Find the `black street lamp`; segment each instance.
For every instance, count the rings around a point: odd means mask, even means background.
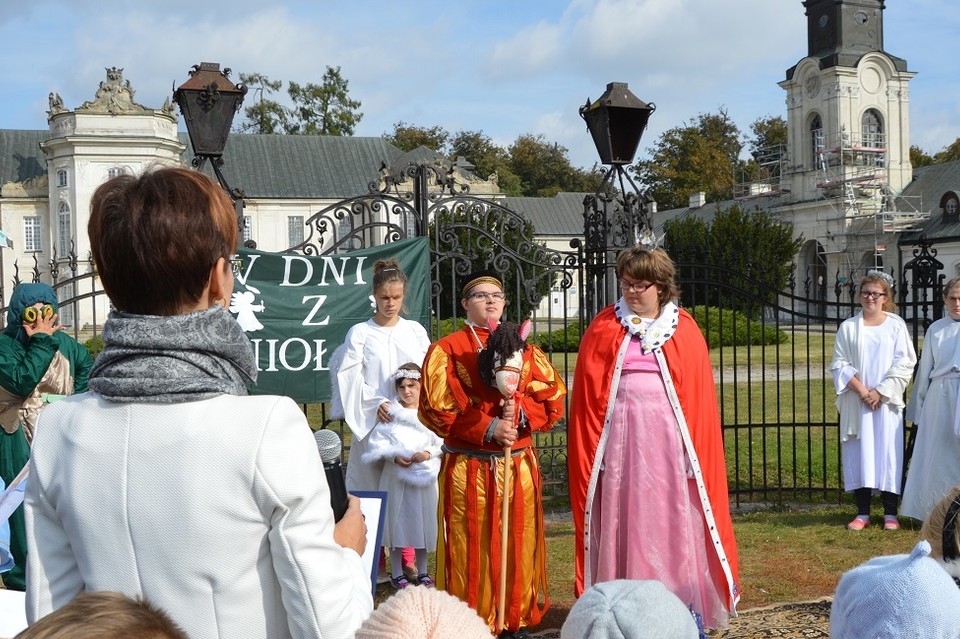
[[[189,79],[174,91],[173,98],[183,115],[194,153],[192,164],[199,171],[209,159],[218,181],[234,202],[241,234],[244,228],[243,211],[243,191],[229,186],[221,170],[223,163],[223,153],[235,113],[240,109],[247,90],[247,86],[234,84],[229,78],[231,70],[226,68],[221,71],[219,63],[203,62],[192,67]]]
[[[605,173],[598,191],[584,200],[585,255],[587,263],[587,277],[583,313],[589,319],[616,298],[615,260],[617,250],[641,244],[654,244],[651,216],[647,208],[648,202],[623,167],[632,162],[641,137],[656,106],[639,100],[628,88],[626,83],[610,82],[604,93],[595,101],[588,100],[578,111],[585,121],[599,153],[601,163],[610,167]]]

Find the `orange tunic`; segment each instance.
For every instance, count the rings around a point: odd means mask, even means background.
[[[728,585],[728,605],[732,612],[739,597],[738,556],[730,512],[722,433],[713,374],[705,341],[693,318],[681,309],[676,333],[661,347],[699,464],[720,541],[731,573]],[[585,520],[586,503],[591,474],[596,463],[596,450],[603,430],[619,349],[627,333],[611,306],[601,311],[589,326],[581,341],[574,381],[568,428],[568,472],[571,504],[575,526],[576,570],[575,593],[578,597],[584,590],[584,561],[586,545]],[[705,530],[707,540],[713,531]]]
[[[437,585],[470,604],[495,632],[500,578],[503,447],[484,439],[492,419],[500,416],[501,393],[480,380],[477,360],[478,348],[486,343],[490,331],[479,327],[467,327],[432,344],[424,361],[419,415],[422,422],[444,439],[445,454],[440,473],[439,535],[437,553]],[[531,345],[524,353],[521,377],[516,396],[518,414],[525,416],[528,426],[522,429],[513,447],[511,492],[507,500],[509,513],[506,629],[513,630],[537,624],[548,607],[545,544],[543,526],[541,478],[531,432],[549,429],[562,417],[567,386],[542,350]]]

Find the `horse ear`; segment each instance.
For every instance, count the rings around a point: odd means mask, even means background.
[[[490,332],[492,332],[496,330],[498,326],[498,323],[494,320],[493,319],[488,317],[487,320],[487,326]]]
[[[519,331],[519,335],[522,341],[526,341],[532,330],[532,320],[528,319],[521,324]]]

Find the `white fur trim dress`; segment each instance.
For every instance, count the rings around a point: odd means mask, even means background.
[[[362,459],[366,464],[383,463],[380,483],[380,489],[388,493],[386,522],[384,526],[383,545],[392,548],[408,547],[432,550],[436,547],[437,534],[438,480],[442,440],[419,421],[416,409],[404,408],[396,399],[390,404],[389,411],[393,418],[391,422],[380,422],[367,439],[367,449]],[[428,460],[405,467],[396,464],[393,459],[398,456],[409,457],[420,451],[428,451],[431,456]]]

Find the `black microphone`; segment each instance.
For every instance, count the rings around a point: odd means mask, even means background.
[[[348,499],[340,457],[342,446],[341,440],[337,433],[327,429],[322,429],[315,432],[315,438],[330,492],[331,505],[336,523],[344,516],[348,506]]]

